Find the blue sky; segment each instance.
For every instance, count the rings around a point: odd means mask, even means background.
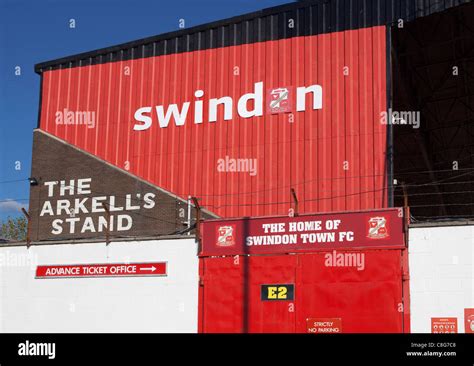
[[[185,26],[189,27],[290,2],[291,0],[138,0],[0,0],[0,198],[0,220],[10,216],[21,215],[19,208],[28,206],[29,188],[28,179],[31,169],[32,133],[37,124],[40,78],[33,70],[36,63],[129,41],[178,29],[179,19],[185,19]],[[74,19],[77,25],[73,30],[69,27],[69,19]],[[17,65],[21,68],[21,75],[15,75]]]

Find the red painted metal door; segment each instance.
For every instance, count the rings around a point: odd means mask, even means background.
[[[307,329],[307,318],[341,318],[342,333],[366,333],[403,332],[404,315],[403,310],[402,273],[401,250],[339,251],[288,255],[217,257],[201,258],[201,267],[202,285],[200,295],[200,332],[294,332],[305,333]],[[294,300],[278,300],[272,301],[262,300],[262,285],[294,285]]]
[[[262,300],[262,285],[295,285],[296,255],[281,255],[279,256],[245,256],[206,258],[201,259],[201,288],[200,297],[201,301],[200,331],[205,333],[218,332],[247,332],[258,333],[295,332],[295,316],[293,300]]]
[[[306,332],[306,318],[340,318],[342,322],[342,333],[399,333],[403,331],[402,294],[402,271],[400,250],[386,250],[342,251],[337,251],[298,255],[296,308],[297,312],[297,332]]]

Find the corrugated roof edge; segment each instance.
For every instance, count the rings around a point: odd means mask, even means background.
[[[124,49],[128,49],[142,45],[159,41],[169,39],[203,31],[216,27],[228,25],[247,20],[259,17],[272,15],[289,10],[293,10],[328,1],[326,0],[306,0],[297,2],[285,4],[260,10],[255,12],[244,14],[216,21],[195,26],[190,28],[186,28],[140,39],[112,46],[68,56],[61,58],[39,63],[35,65],[35,72],[41,74],[43,69],[53,66],[77,60],[101,55],[105,55],[111,52],[116,52]]]
[[[360,1],[356,3],[357,9],[354,4],[343,0],[305,0],[263,9],[258,11],[175,31],[165,33],[95,50],[35,64],[35,72],[41,74],[46,68],[53,69],[59,66],[110,54],[119,51],[126,51],[141,46],[172,39],[242,22],[306,8],[317,5],[323,16],[327,16],[335,23],[327,22],[318,28],[322,32],[317,32],[313,29],[312,34],[316,34],[351,29],[355,29],[372,26],[393,24],[396,20],[401,19],[408,21],[429,15],[472,2],[471,0],[375,0],[364,2]],[[299,36],[294,32],[284,31],[286,37]],[[342,10],[339,6],[342,2],[345,6]]]

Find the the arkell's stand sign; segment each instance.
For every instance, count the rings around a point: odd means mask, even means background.
[[[115,195],[108,195],[104,194],[92,197],[92,185],[93,183],[91,178],[85,178],[76,180],[48,181],[43,183],[48,189],[48,198],[43,203],[39,216],[52,217],[52,224],[51,233],[55,235],[60,235],[65,231],[70,234],[90,232],[90,233],[103,232],[108,228],[112,231],[127,231],[131,229],[133,224],[133,219],[128,213],[132,211],[144,209],[152,209],[155,205],[155,194],[151,192],[142,193],[132,194],[126,194],[124,200],[123,205],[117,204],[118,201]],[[96,218],[87,215],[99,213]],[[106,206],[109,210],[109,217],[106,216]],[[71,216],[69,217],[55,217],[61,215]]]
[[[201,226],[202,240],[202,247],[201,256],[216,256],[227,255],[284,253],[344,249],[385,248],[405,248],[403,208],[392,208],[381,210],[358,212],[305,215],[293,217],[267,217],[204,221]]]
[[[151,262],[149,263],[135,263],[91,264],[54,265],[41,265],[36,268],[36,279],[59,278],[93,277],[108,277],[163,276],[167,275],[167,262]]]

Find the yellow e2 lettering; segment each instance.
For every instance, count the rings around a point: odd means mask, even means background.
[[[277,299],[277,287],[272,286],[271,288],[269,285],[268,289],[268,293],[267,298],[270,299]]]
[[[261,294],[262,300],[293,300],[293,285],[262,285],[262,289]]]
[[[286,286],[284,287],[279,287],[278,290],[278,298],[281,299],[287,299],[287,291],[288,291]]]

